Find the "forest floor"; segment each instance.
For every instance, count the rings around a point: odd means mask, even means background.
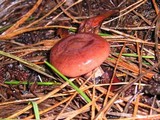
[[[86,120],[111,119],[125,120],[136,119],[160,119],[160,65],[160,11],[160,0],[31,0],[1,0],[0,3],[0,118],[17,119],[57,119],[67,119],[65,120],[76,119]],[[95,70],[87,77],[83,75],[72,78],[61,75],[57,72],[52,70],[45,61],[50,62],[50,50],[55,44],[68,36],[75,34],[79,34],[78,29],[81,32],[91,32],[100,36],[110,44],[110,50],[109,57],[100,65],[101,70],[97,78]],[[97,25],[97,22],[101,16],[105,19]],[[73,82],[79,89],[75,89],[72,85]],[[108,11],[116,11],[116,13],[111,13]],[[108,14],[113,14],[105,18]],[[86,24],[81,26],[83,22]]]

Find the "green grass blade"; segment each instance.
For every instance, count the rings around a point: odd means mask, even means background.
[[[81,90],[71,81],[61,73],[52,65],[46,61],[45,60],[46,65],[47,65],[55,72],[66,81],[80,94],[88,103],[91,102],[90,98]]]
[[[138,54],[130,53],[123,53],[122,56],[131,57],[138,57]],[[154,59],[156,57],[152,56],[146,55],[147,56],[143,55],[142,54],[142,58]],[[118,52],[118,54],[119,54],[119,53]]]
[[[40,120],[40,116],[38,106],[36,102],[30,102],[32,103],[35,116],[35,118],[36,120]]]
[[[6,84],[13,85],[20,85],[18,84],[26,85],[28,84],[31,85],[35,83],[33,82],[21,81],[15,80],[11,80],[13,81],[7,81],[3,82]],[[54,82],[36,82],[37,85],[49,86],[53,85],[51,86],[56,86],[61,84],[62,83]]]

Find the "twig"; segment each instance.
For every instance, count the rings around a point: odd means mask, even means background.
[[[139,77],[138,77],[134,80],[129,83],[129,84],[124,86],[120,91],[119,90],[117,94],[115,94],[115,95],[108,103],[108,104],[101,109],[98,113],[94,119],[97,120],[95,119],[100,119],[101,115],[106,113],[107,111],[117,98],[125,91],[130,87],[136,82],[138,81],[148,73],[157,67],[158,67],[158,66],[160,63],[160,62],[158,63],[157,63],[144,73],[140,74]]]
[[[127,12],[124,13],[119,15],[119,16],[105,22],[104,21],[102,25],[104,25],[117,19],[127,14],[140,6],[146,2],[148,0],[138,0],[137,2],[131,5],[120,11],[121,13],[125,11]],[[136,7],[133,7],[134,6]],[[129,9],[131,10],[128,10]]]
[[[28,19],[38,7],[41,3],[42,1],[43,0],[38,0],[37,2],[30,11],[27,12],[20,20],[16,22],[13,26],[3,33],[3,35],[6,34],[14,32],[16,29]]]

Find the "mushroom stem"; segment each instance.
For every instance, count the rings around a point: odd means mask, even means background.
[[[84,76],[86,79],[91,78],[91,79],[93,82],[94,80],[97,85],[100,81],[100,76],[101,78],[104,73],[104,71],[100,66],[96,68],[90,72],[84,75]]]

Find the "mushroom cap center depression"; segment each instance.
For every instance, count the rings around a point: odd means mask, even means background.
[[[82,75],[87,73],[91,71],[95,68],[99,66],[108,56],[110,50],[109,43],[107,42],[101,37],[95,34],[89,33],[79,33],[77,34],[68,36],[68,37],[63,39],[56,44],[55,44],[51,50],[50,56],[50,60],[51,64],[55,66],[61,73],[69,77],[74,77]]]

